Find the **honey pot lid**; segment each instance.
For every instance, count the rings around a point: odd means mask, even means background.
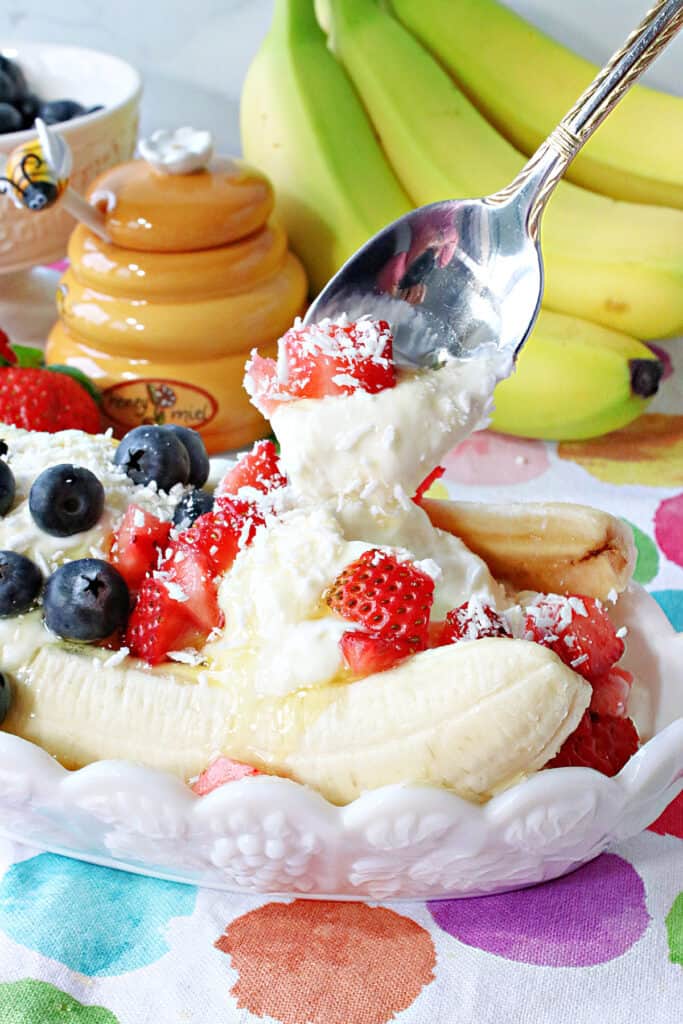
[[[115,245],[134,250],[171,253],[196,251],[230,244],[254,232],[264,225],[273,208],[273,190],[265,175],[240,160],[213,155],[213,146],[210,134],[183,127],[174,132],[156,131],[149,139],[141,140],[139,147],[142,158],[119,165],[105,172],[91,185],[88,200],[103,211],[107,233]]]

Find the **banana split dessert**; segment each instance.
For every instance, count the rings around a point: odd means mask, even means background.
[[[208,459],[199,435],[181,426],[137,426],[118,443],[106,434],[32,432],[5,425],[0,430],[0,695],[5,729],[39,744],[70,769],[107,757],[132,760],[176,773],[201,794],[232,779],[263,772],[289,777],[341,805],[385,783],[420,783],[449,788],[468,800],[482,801],[542,768],[579,764],[615,775],[640,745],[627,708],[632,677],[619,663],[625,648],[624,633],[610,620],[610,606],[630,580],[635,554],[629,529],[607,513],[570,504],[488,506],[431,499],[425,495],[445,454],[487,420],[496,379],[493,360],[448,358],[440,368],[412,370],[397,366],[386,321],[340,319],[308,327],[297,322],[279,342],[277,360],[251,354],[244,385],[256,407],[269,419],[278,442],[260,441],[210,488]]]

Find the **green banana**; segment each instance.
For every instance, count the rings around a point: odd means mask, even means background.
[[[497,0],[391,0],[396,16],[429,48],[491,122],[527,155],[534,151],[596,75],[598,68],[535,28]],[[566,177],[586,187],[619,199],[683,208],[683,98],[636,85],[568,169]]]
[[[316,21],[312,0],[276,0],[271,28],[248,71],[241,99],[241,131],[244,156],[270,176],[275,188],[276,212],[286,227],[293,249],[305,264],[313,290],[319,290],[350,255],[388,223],[408,212],[412,206],[384,155],[361,104],[343,69],[328,51],[325,38]]]
[[[478,112],[432,56],[393,16],[381,9],[374,0],[330,0],[330,46],[343,63],[358,90],[396,174],[415,204],[420,205],[451,197],[472,197],[494,192],[512,181],[525,160]],[[673,335],[683,331],[683,211],[613,201],[562,181],[548,207],[542,230],[546,274],[545,305],[643,338]]]
[[[657,389],[663,367],[646,345],[626,335],[576,318],[542,310],[532,334],[519,355],[516,372],[496,387],[492,428],[503,433],[550,440],[578,440],[602,435],[624,426],[641,415]]]

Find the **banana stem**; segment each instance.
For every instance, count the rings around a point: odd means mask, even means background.
[[[317,35],[322,33],[316,18],[314,0],[275,0],[274,10],[271,25],[272,30],[294,30],[298,33],[309,31]]]

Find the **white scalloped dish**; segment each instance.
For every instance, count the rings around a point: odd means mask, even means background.
[[[393,785],[370,791],[344,807],[334,806],[307,787],[285,779],[263,776],[230,783],[201,798],[171,775],[125,761],[101,761],[74,772],[66,771],[40,747],[0,731],[0,830],[4,835],[70,856],[146,874],[220,889],[354,899],[465,897],[510,890],[562,875],[598,855],[610,844],[638,833],[656,818],[683,787],[683,636],[675,633],[656,603],[640,587],[631,586],[613,607],[613,618],[630,629],[625,664],[638,678],[629,706],[646,743],[615,778],[608,778],[588,768],[561,768],[542,771],[480,805],[434,787]]]
[[[76,560],[89,550],[106,577],[127,546],[118,523],[145,515],[142,502],[169,520],[190,475],[190,455],[177,440],[173,475],[152,458],[139,488],[127,445],[72,432],[42,440],[16,431],[8,437],[8,463],[19,488],[0,526],[5,545],[45,564],[42,606],[4,617],[3,668],[13,674],[11,706],[0,733],[0,832],[72,856],[162,877],[227,889],[353,899],[459,897],[516,888],[560,875],[651,823],[683,787],[683,642],[645,591],[628,583],[635,559],[632,539],[619,520],[595,510],[564,504],[486,506],[421,501],[427,474],[457,442],[484,424],[497,375],[497,360],[448,360],[442,368],[396,370],[388,325],[366,319],[294,327],[285,337],[279,362],[254,357],[246,373],[253,401],[270,415],[282,452],[270,445],[271,476],[263,470],[265,451],[255,450],[219,482],[214,513],[188,537],[180,525],[150,559],[119,605],[121,646],[113,654],[59,638],[117,639],[112,630],[80,632],[78,591],[60,590],[64,576],[92,580]],[[622,665],[636,679],[627,707],[645,744],[613,779],[588,768],[547,768],[582,721],[600,726],[600,686],[624,650]],[[49,466],[61,457],[97,475],[107,500],[89,532],[80,518],[63,538],[40,507]],[[198,796],[185,781],[213,765],[217,754],[258,771]],[[581,628],[567,631],[575,616],[590,616],[582,599],[609,600],[611,622],[581,651]],[[299,395],[330,364],[341,392]],[[544,595],[557,598],[567,618],[552,618],[543,610]],[[614,768],[638,745],[632,725],[621,721],[630,738]],[[35,503],[31,498],[39,459],[45,463]],[[167,451],[169,434],[160,433],[150,450]],[[475,628],[451,631],[463,611]],[[222,562],[223,537],[236,546]]]

